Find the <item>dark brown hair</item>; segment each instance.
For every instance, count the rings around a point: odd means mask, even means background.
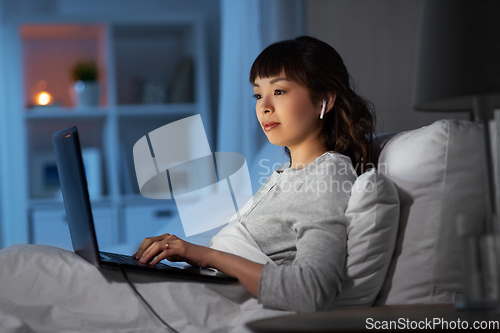
[[[257,77],[265,78],[277,76],[284,73],[287,78],[300,84],[308,90],[312,102],[320,101],[336,93],[336,99],[333,109],[324,116],[322,128],[319,135],[327,151],[334,151],[349,156],[358,174],[362,173],[374,166],[374,154],[373,138],[375,115],[372,105],[353,91],[349,74],[341,57],[335,49],[326,43],[309,36],[302,36],[295,39],[277,42],[269,46],[257,57],[252,66],[250,74],[250,82],[253,83]],[[285,146],[285,150],[290,158],[290,151]]]

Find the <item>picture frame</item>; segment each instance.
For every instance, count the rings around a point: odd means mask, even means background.
[[[33,199],[62,199],[55,157],[53,151],[41,151],[32,153],[30,157],[30,197]],[[101,159],[101,153],[99,148],[95,147],[89,147],[87,148],[82,148],[82,155],[90,199],[95,200],[101,198],[103,194]]]
[[[54,198],[61,197],[59,181],[57,174],[57,168],[54,153],[50,151],[33,152],[29,157],[30,175],[31,182],[30,183],[30,197],[33,199]]]

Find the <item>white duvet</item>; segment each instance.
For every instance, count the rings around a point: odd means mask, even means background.
[[[164,332],[165,328],[161,322],[151,314],[126,283],[120,272],[110,271],[100,271],[72,252],[52,247],[39,245],[16,245],[0,251],[0,332],[114,332],[121,333],[144,332]],[[263,308],[255,299],[238,284],[224,285],[183,281],[161,277],[152,277],[129,273],[129,277],[141,294],[162,318],[179,332],[249,332],[244,324],[249,321],[267,317],[291,314],[291,312]],[[238,254],[262,263],[268,260],[251,242],[238,226],[229,224],[213,241],[213,247],[230,252],[231,248],[238,248]]]

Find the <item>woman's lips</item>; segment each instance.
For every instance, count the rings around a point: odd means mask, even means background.
[[[269,123],[265,123],[261,124],[263,125],[264,132],[265,130],[266,132],[271,130],[278,126],[281,123],[271,122],[267,122]]]

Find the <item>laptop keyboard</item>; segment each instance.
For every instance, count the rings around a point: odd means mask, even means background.
[[[112,253],[104,252],[100,252],[100,256],[102,260],[115,263],[122,264],[140,266],[146,266],[160,268],[170,268],[170,267],[164,264],[160,263],[155,266],[153,266],[146,264],[141,263],[136,259],[131,256]]]
[[[221,274],[217,270],[210,268],[204,269],[200,269],[200,267],[192,266],[184,263],[183,267],[178,267],[175,265],[170,265],[162,263],[161,262],[154,266],[147,264],[140,263],[139,261],[131,256],[113,253],[103,252],[99,252],[102,261],[125,265],[152,268],[150,269],[168,270],[172,273],[172,270],[179,271],[185,271],[192,275],[193,273],[198,274],[204,276],[216,276]],[[237,279],[225,277],[230,280],[227,282],[233,282],[237,281]]]

